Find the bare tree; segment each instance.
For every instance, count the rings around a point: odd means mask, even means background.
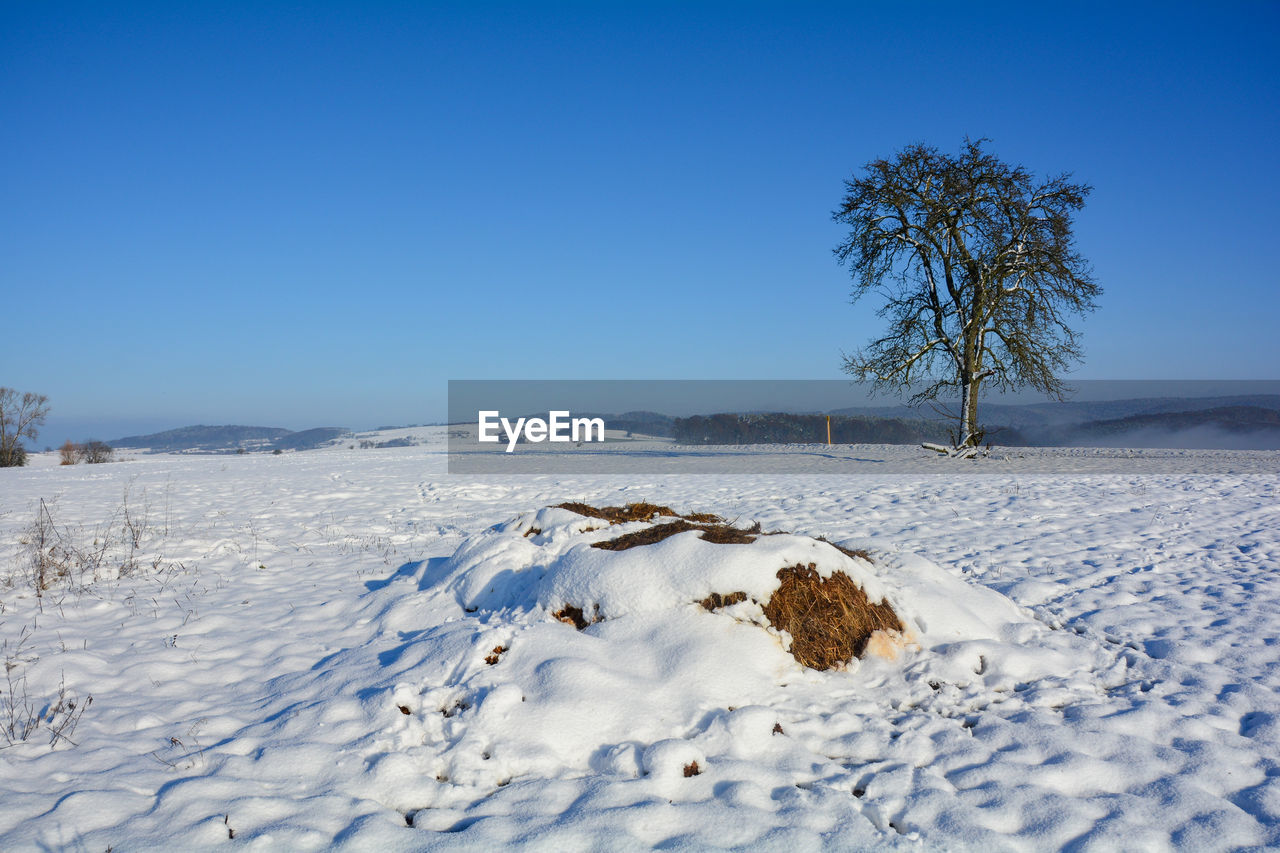
[[[1037,182],[1025,168],[1004,163],[983,149],[984,140],[966,140],[958,157],[922,144],[911,145],[892,158],[869,162],[862,175],[845,182],[847,193],[832,219],[850,227],[850,235],[833,250],[840,264],[849,266],[854,283],[853,302],[872,289],[887,299],[878,314],[890,322],[887,333],[844,360],[844,370],[883,389],[910,389],[912,404],[938,399],[947,390],[959,395],[957,447],[976,446],[982,438],[976,406],[984,381],[1003,390],[1028,386],[1060,400],[1066,390],[1060,374],[1081,355],[1077,335],[1067,321],[1094,309],[1101,290],[1074,244],[1072,214],[1082,208],[1091,187],[1072,182],[1070,173]]]
[[[79,457],[88,464],[100,464],[110,462],[114,459],[114,449],[109,445],[99,440],[87,440],[78,446]]]
[[[26,461],[26,452],[20,440],[27,438],[33,441],[37,438],[37,427],[43,424],[49,410],[47,397],[29,392],[20,395],[16,390],[0,386],[0,467],[10,467],[24,465]]]

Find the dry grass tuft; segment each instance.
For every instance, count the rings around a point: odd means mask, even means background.
[[[660,524],[618,537],[614,539],[592,543],[592,547],[612,551],[620,551],[645,545],[654,544],[677,534],[691,530],[702,530],[701,526],[682,520]]]
[[[868,562],[874,562],[869,552],[861,549],[850,549],[837,544],[827,539],[823,536],[818,536],[816,540],[826,543],[847,556],[864,560]]]
[[[701,770],[696,760],[684,766],[683,771],[684,778],[689,778],[700,774]]]
[[[862,655],[874,631],[903,631],[903,626],[892,608],[886,602],[872,604],[864,591],[842,572],[836,572],[826,579],[820,578],[813,563],[806,566],[798,565],[782,569],[776,574],[782,583],[763,609],[772,626],[792,636],[791,654],[800,664],[814,669],[825,670],[843,665]]]
[[[619,551],[658,542],[676,534],[692,530],[701,531],[701,539],[718,544],[749,544],[761,532],[759,524],[747,530],[732,527],[719,516],[711,513],[692,513],[683,515],[666,506],[644,502],[631,503],[621,507],[597,507],[581,502],[566,502],[554,506],[588,517],[601,519],[613,524],[628,522],[650,522],[661,517],[675,519],[608,541],[593,543],[593,547],[608,550]]]
[[[568,502],[556,505],[556,508],[567,509],[580,515],[605,520],[613,524],[637,521],[650,521],[660,516],[679,517],[677,513],[669,507],[642,502],[628,504],[622,507],[595,507],[582,502]]]
[[[698,602],[705,610],[712,611],[739,603],[747,599],[746,593],[741,591],[726,594],[714,593]]]
[[[592,543],[592,547],[605,550],[620,551],[636,547],[657,543],[677,534],[693,530],[700,531],[700,539],[717,544],[749,544],[755,540],[758,531],[744,530],[724,524],[698,524],[681,519],[671,522],[663,523],[609,540]]]
[[[847,664],[854,658],[870,654],[894,660],[902,647],[902,626],[896,614],[887,603],[871,604],[862,589],[843,573],[837,572],[827,579],[818,577],[814,563],[806,567],[796,566],[778,571],[782,584],[762,609],[774,629],[788,632],[792,637],[791,655],[801,664],[815,669],[824,670]],[[709,612],[748,600],[746,593],[738,591],[726,594],[714,593],[697,603]]]
[[[652,521],[659,517],[668,517],[680,519],[698,524],[723,524],[723,519],[711,513],[695,513],[683,515],[666,506],[643,502],[631,503],[621,507],[595,507],[582,502],[565,502],[554,507],[566,509],[581,515],[605,520],[612,524],[640,521]]]
[[[559,621],[572,625],[578,630],[584,630],[590,623],[585,619],[583,609],[572,605],[567,605],[551,615]]]

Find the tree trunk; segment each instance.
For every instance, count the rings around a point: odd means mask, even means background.
[[[967,446],[976,446],[979,442],[978,427],[977,406],[981,379],[974,378],[971,382],[967,392],[968,404],[968,410],[966,414],[967,432],[964,441]]]

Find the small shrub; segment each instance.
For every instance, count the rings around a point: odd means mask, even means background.
[[[6,742],[0,749],[26,741],[42,728],[50,735],[49,746],[56,747],[60,741],[75,745],[71,737],[81,717],[93,700],[92,695],[87,695],[82,703],[74,691],[69,691],[64,682],[60,683],[56,697],[46,702],[33,702],[29,695],[25,672],[15,676],[31,658],[24,654],[23,646],[28,637],[24,630],[15,647],[11,649],[7,641],[3,644],[4,656],[4,684],[0,686],[0,734]]]
[[[70,577],[73,573],[73,566],[78,562],[75,550],[68,545],[64,531],[59,530],[45,501],[41,499],[35,520],[26,531],[22,541],[28,548],[31,562],[32,580],[37,596],[41,596],[59,580]]]
[[[87,464],[100,464],[113,461],[114,455],[114,449],[104,442],[96,440],[88,440],[79,446],[79,457]]]
[[[60,461],[60,465],[73,465],[80,461],[80,451],[79,447],[68,439],[59,449]]]
[[[59,596],[70,591],[83,590],[87,585],[100,580],[125,577],[148,565],[153,571],[181,569],[183,564],[166,562],[158,553],[143,557],[143,544],[157,533],[149,521],[150,507],[143,492],[142,502],[131,501],[130,490],[126,488],[120,505],[106,521],[89,530],[64,524],[56,518],[56,499],[48,502],[40,498],[34,521],[20,534],[19,543],[25,558],[20,565],[27,569],[27,574],[11,578],[33,589],[38,599],[56,588]]]

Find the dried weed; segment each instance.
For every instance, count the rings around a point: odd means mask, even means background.
[[[725,524],[697,524],[682,519],[676,521],[660,524],[609,540],[592,543],[592,547],[605,550],[620,551],[656,543],[683,532],[692,531],[700,531],[700,539],[716,544],[749,544],[755,541],[756,536],[760,534],[758,527],[750,530],[735,528]]]
[[[714,611],[723,607],[727,607],[741,602],[747,600],[747,593],[740,591],[724,594],[714,593],[698,602],[703,608],[709,611]]]
[[[903,632],[903,626],[888,602],[871,603],[864,591],[842,572],[835,572],[828,578],[820,578],[813,563],[806,566],[798,565],[782,569],[776,574],[782,583],[763,609],[772,626],[792,636],[791,654],[798,662],[813,669],[824,670],[841,666],[862,655],[872,634],[877,631]]]
[[[817,540],[827,544],[849,557],[864,560],[868,562],[874,562],[870,553],[862,549],[850,549],[830,541],[823,536],[817,536]]]
[[[552,614],[556,620],[572,625],[578,630],[583,630],[588,626],[589,622],[584,618],[584,614],[581,608],[571,605],[566,606]]]
[[[699,524],[713,524],[722,523],[723,519],[718,516],[707,513],[697,513],[682,515],[669,507],[645,502],[630,503],[622,507],[595,507],[583,502],[565,502],[554,507],[570,510],[580,515],[605,520],[612,524],[640,521],[651,521],[659,517],[668,517],[681,519]]]

